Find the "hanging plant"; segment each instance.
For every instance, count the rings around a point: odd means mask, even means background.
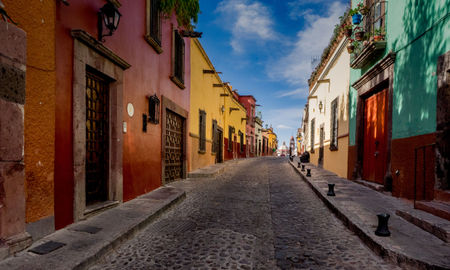
[[[356,27],[355,30],[355,38],[357,41],[361,41],[364,40],[365,31],[360,27]]]
[[[353,41],[353,39],[349,39],[349,43],[347,47],[348,54],[349,53],[353,53],[355,49],[354,39]]]
[[[352,33],[352,25],[350,24],[346,24],[344,23],[341,28],[342,28],[342,32],[343,31],[345,36],[349,38],[351,37]]]
[[[195,28],[195,25],[198,21],[198,15],[200,12],[199,0],[161,0],[160,4],[160,8],[163,13],[167,16],[171,15],[174,10],[177,16],[177,20],[179,25],[191,30]]]

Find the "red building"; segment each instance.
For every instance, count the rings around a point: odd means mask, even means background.
[[[67,6],[61,0],[56,3],[56,118],[54,186],[55,194],[55,225],[57,229],[82,219],[94,211],[123,201],[127,201],[176,179],[185,177],[187,165],[186,133],[188,121],[190,87],[190,42],[184,37],[174,14],[167,19],[156,7],[157,1],[147,0],[124,1],[122,5],[117,1],[91,0],[71,0]],[[111,34],[103,22],[104,37],[100,36],[99,15],[102,10],[104,15],[111,6],[119,11],[121,15],[117,29]]]
[[[256,153],[255,148],[256,144],[255,139],[256,141],[255,132],[255,119],[256,109],[255,111],[256,103],[256,99],[251,95],[239,95],[238,98],[240,103],[246,108],[247,112],[247,116],[246,135],[247,140],[246,144],[247,146],[246,153],[246,157],[255,157]]]

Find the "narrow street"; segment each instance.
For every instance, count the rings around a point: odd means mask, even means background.
[[[284,158],[253,158],[239,161],[228,166],[226,171],[213,179],[199,179],[176,182],[172,185],[184,188],[187,192],[186,199],[152,223],[133,238],[116,249],[90,269],[234,269],[395,269],[395,266],[388,264],[363,245],[358,237],[351,232],[334,216],[301,179]]]

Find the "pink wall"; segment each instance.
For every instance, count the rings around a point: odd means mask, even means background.
[[[163,52],[159,55],[145,40],[146,0],[135,0],[133,1],[122,1],[122,6],[118,9],[122,15],[117,31],[111,37],[105,37],[104,45],[130,64],[130,68],[124,71],[123,100],[123,118],[127,125],[127,132],[124,136],[123,163],[123,199],[127,201],[161,186],[161,125],[148,124],[146,134],[142,130],[142,113],[149,113],[146,96],[156,94],[161,99],[162,95],[170,99],[185,110],[189,112],[190,76],[190,41],[185,38],[185,89],[181,89],[170,80],[171,70],[171,61],[172,27],[178,27],[174,14],[170,19],[162,19],[162,46]],[[97,38],[97,12],[106,2],[102,0],[71,0],[68,7],[57,1],[57,21],[56,25],[57,37],[56,53],[57,61],[56,116],[55,200],[55,211],[56,227],[60,228],[72,223],[73,203],[72,132],[72,94],[73,40],[70,34],[71,29],[82,29]],[[136,112],[131,119],[126,112],[126,103],[132,103]]]

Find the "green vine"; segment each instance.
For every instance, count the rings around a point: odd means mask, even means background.
[[[171,15],[174,10],[176,12],[178,24],[189,29],[194,29],[195,25],[198,21],[198,14],[200,13],[200,9],[199,0],[161,0],[160,4],[160,8],[163,13],[167,16]]]

